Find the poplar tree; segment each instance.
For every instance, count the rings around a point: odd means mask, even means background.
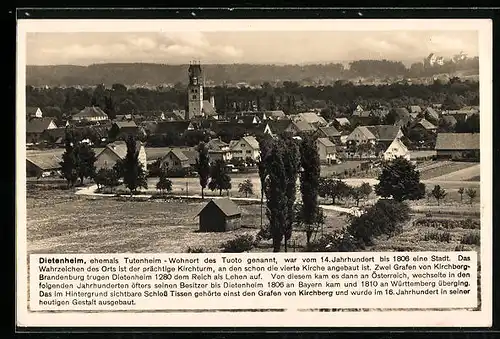
[[[126,140],[127,151],[126,155],[124,159],[121,163],[121,169],[125,186],[129,189],[131,195],[140,187],[147,189],[148,188],[147,183],[146,173],[144,169],[143,165],[139,160],[139,149],[137,149],[137,143],[135,139],[132,135],[129,135]]]
[[[300,157],[299,148],[296,140],[288,136],[283,138],[283,141],[279,143],[283,150],[284,176],[286,180],[286,184],[285,189],[287,198],[286,219],[286,223],[284,229],[284,249],[286,253],[288,250],[288,241],[291,237],[293,231],[294,213],[294,207],[296,199],[297,189],[297,179],[300,162]]]
[[[300,187],[302,199],[302,215],[303,221],[306,226],[306,237],[307,245],[309,245],[313,231],[312,225],[316,223],[318,216],[319,205],[318,204],[318,195],[320,179],[320,160],[318,150],[317,152],[316,139],[312,136],[304,135],[300,144],[300,163],[301,167],[300,182]]]
[[[266,213],[269,220],[270,228],[270,232],[272,237],[273,247],[273,252],[279,252],[281,248],[281,243],[283,239],[285,228],[287,224],[287,210],[288,206],[287,201],[286,189],[287,182],[285,172],[285,168],[283,160],[283,151],[280,143],[273,141],[268,154],[265,159],[266,167],[266,174],[265,189],[267,210]]]
[[[195,166],[199,177],[199,181],[201,188],[202,198],[204,198],[204,190],[207,186],[209,180],[210,170],[209,157],[208,153],[208,149],[203,142],[198,145],[197,152],[198,150],[198,155]]]

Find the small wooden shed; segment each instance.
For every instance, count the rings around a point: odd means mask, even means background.
[[[199,218],[199,232],[224,232],[240,228],[241,212],[238,206],[231,200],[227,198],[220,198],[218,199],[213,199],[208,202],[197,215]]]

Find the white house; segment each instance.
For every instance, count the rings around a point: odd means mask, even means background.
[[[404,144],[399,138],[397,138],[393,140],[393,141],[387,149],[383,154],[384,160],[388,161],[392,160],[397,157],[402,157],[406,159],[406,160],[410,160],[410,153],[408,149]]]
[[[316,144],[317,142],[317,147],[319,156],[321,163],[328,164],[335,162],[336,158],[336,151],[335,146],[330,139],[326,138],[318,138]]]
[[[208,142],[207,144],[210,160],[213,161],[222,160],[226,162],[230,161],[232,159],[232,155],[231,150],[229,144],[228,144],[217,138],[218,139],[213,139]]]
[[[117,141],[107,145],[96,157],[97,158],[95,164],[97,170],[104,168],[111,168],[115,165],[117,161],[125,159],[127,152],[127,146],[125,141]],[[139,153],[138,157],[139,161],[143,166],[145,171],[147,167],[147,160],[145,148],[141,142],[137,141],[137,149],[139,149]]]
[[[43,114],[40,108],[38,107],[32,107],[28,106],[27,108],[26,106],[26,116],[29,118],[42,118]]]
[[[236,141],[236,140],[231,141],[230,146],[232,157],[242,159],[250,158],[255,161],[259,159],[260,151],[259,144],[255,137],[251,136],[243,136],[240,140]]]

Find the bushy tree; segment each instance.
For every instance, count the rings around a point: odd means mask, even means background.
[[[80,184],[83,184],[85,178],[94,178],[96,171],[95,162],[97,161],[95,152],[91,146],[87,143],[79,142],[74,149],[75,154],[77,159],[77,166],[76,168],[78,176],[80,179]]]
[[[98,171],[97,172],[94,180],[98,186],[98,188],[104,187],[108,187],[112,189],[120,185],[119,176],[118,172],[117,172],[116,168],[103,168]]]
[[[165,170],[161,170],[159,176],[159,180],[156,185],[156,189],[159,190],[162,194],[164,191],[171,192],[172,190],[172,181],[169,179]]]
[[[225,163],[221,160],[217,160],[210,168],[210,180],[208,184],[208,188],[213,191],[217,189],[219,190],[219,195],[222,195],[222,190],[227,190],[231,189],[231,178],[225,169]]]
[[[207,186],[209,180],[210,172],[210,165],[209,160],[208,149],[205,143],[200,143],[197,148],[198,154],[196,161],[195,167],[199,177],[199,181],[201,188],[202,198],[204,198],[204,190]]]
[[[433,197],[437,200],[438,206],[440,205],[440,201],[446,197],[447,193],[444,189],[439,186],[441,185],[435,185],[432,191],[431,192]]]
[[[126,141],[127,151],[126,155],[121,164],[121,173],[120,173],[123,177],[123,181],[125,185],[130,191],[131,196],[135,191],[136,193],[137,188],[148,188],[146,175],[146,171],[144,170],[144,166],[139,160],[139,151],[140,151],[137,147],[137,142],[133,136],[129,136]]]
[[[317,151],[316,140],[311,136],[304,136],[300,144],[300,164],[301,168],[300,179],[300,186],[302,202],[302,209],[301,213],[303,222],[306,226],[306,241],[309,245],[314,229],[313,225],[318,224],[317,222],[319,217],[318,212],[318,197],[320,186],[320,162],[319,155]]]
[[[378,176],[379,183],[375,185],[375,190],[376,194],[382,197],[387,198],[391,197],[395,200],[401,202],[407,200],[417,200],[422,198],[426,195],[424,190],[423,193],[420,183],[420,173],[411,162],[402,157],[398,157],[393,160],[384,163],[381,174]]]
[[[61,172],[64,179],[66,179],[68,187],[73,187],[78,179],[78,173],[77,168],[78,164],[78,160],[74,150],[76,141],[75,136],[73,130],[67,128],[65,132],[65,151],[62,156],[62,161],[60,162],[61,168]]]
[[[348,196],[351,192],[350,188],[344,181],[330,177],[321,177],[319,181],[319,196],[332,199],[332,204],[335,204],[337,198],[342,198]]]
[[[402,223],[410,219],[410,210],[408,206],[405,202],[399,202],[394,200],[380,199],[375,205],[371,207],[363,214],[358,217],[353,217],[351,222],[346,230],[363,244],[367,245],[371,245],[374,238],[384,234],[390,236],[399,233],[402,229]]]
[[[469,203],[472,204],[477,195],[477,191],[474,189],[470,188],[468,189],[467,189],[465,193],[469,198]]]
[[[249,197],[247,196],[253,194],[253,184],[251,180],[249,179],[247,179],[239,184],[239,192],[246,195],[245,196],[245,197]]]

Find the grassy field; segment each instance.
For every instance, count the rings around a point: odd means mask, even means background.
[[[206,251],[218,252],[223,242],[246,233],[256,235],[260,227],[260,204],[239,203],[242,214],[242,228],[234,231],[222,233],[197,233],[198,223],[196,215],[203,206],[204,202],[176,200],[178,199],[161,200],[135,201],[111,197],[98,197],[76,196],[72,190],[29,188],[27,202],[27,219],[28,253],[65,253],[174,252],[186,252],[189,247],[201,247]],[[411,243],[415,250],[433,250],[440,247],[433,242],[415,241],[423,230],[416,229],[409,223],[403,233],[392,239],[378,241],[373,250],[381,250],[385,247],[405,247]],[[439,207],[433,198],[410,203],[413,207],[426,205],[435,207],[433,215],[438,216],[446,210],[478,209],[478,204],[470,205],[452,200],[460,197],[450,196],[450,200],[445,200]],[[346,225],[346,219],[335,211],[325,209],[326,221],[323,231],[327,233]],[[300,251],[305,242],[305,238],[303,232],[295,232],[291,242]],[[271,242],[263,242],[253,251],[271,251]],[[457,240],[462,234],[454,230]],[[444,244],[450,248],[455,242]]]
[[[256,235],[260,227],[260,204],[240,205],[242,213],[241,229],[223,233],[197,233],[198,221],[195,216],[205,203],[179,200],[157,201],[120,201],[115,198],[102,198],[75,196],[71,190],[49,190],[29,189],[27,201],[27,219],[28,253],[109,253],[132,252],[138,253],[157,252],[186,252],[189,247],[201,247],[208,251],[218,252],[220,246],[223,242],[245,233]],[[325,211],[326,221],[323,232],[345,226],[344,218],[336,211]],[[291,241],[297,245],[306,243],[303,233],[297,233]],[[263,243],[254,251],[272,251],[270,243]]]
[[[420,172],[420,176],[421,180],[426,180],[439,177],[477,165],[477,163],[469,162],[437,162],[432,165],[422,169]]]

